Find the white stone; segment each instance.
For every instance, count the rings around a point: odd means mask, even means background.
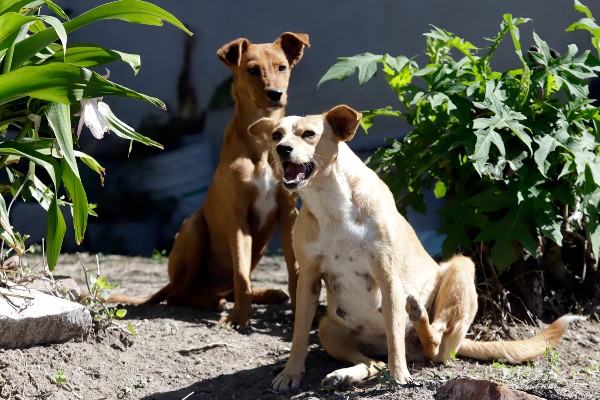
[[[70,339],[86,335],[90,331],[92,322],[89,311],[80,304],[51,296],[35,290],[29,290],[18,287],[14,287],[10,289],[0,288],[0,348],[28,347],[32,345],[64,342]]]

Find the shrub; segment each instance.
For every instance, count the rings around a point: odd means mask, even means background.
[[[164,109],[165,105],[159,99],[142,94],[115,83],[89,69],[115,61],[126,62],[137,73],[140,67],[139,55],[125,53],[88,43],[71,45],[68,41],[68,34],[88,24],[103,20],[118,19],[137,24],[160,25],[165,21],[191,34],[173,15],[150,3],[137,0],[121,0],[101,5],[70,20],[60,7],[50,0],[0,0],[0,121],[0,133],[3,137],[0,147],[0,169],[6,182],[0,186],[0,239],[19,256],[26,251],[25,236],[13,231],[9,221],[7,199],[21,197],[38,201],[47,211],[47,228],[46,245],[47,263],[51,270],[56,264],[66,228],[60,205],[70,205],[73,215],[75,238],[78,243],[83,239],[89,214],[93,214],[93,205],[89,204],[79,175],[78,160],[99,174],[101,179],[105,170],[90,156],[77,150],[77,141],[84,122],[99,140],[108,130],[125,139],[163,148],[160,144],[136,132],[112,113],[108,104],[101,100],[103,96],[120,96],[146,101]],[[79,127],[75,135],[71,129],[71,119],[79,117]],[[47,8],[53,15],[42,15],[42,9]]]
[[[490,258],[497,271],[503,272],[518,260],[533,259],[543,265],[554,262],[562,263],[559,246],[575,244],[585,252],[584,267],[596,268],[600,249],[600,233],[598,209],[600,201],[599,111],[588,98],[588,82],[600,70],[598,56],[587,51],[580,53],[574,44],[562,56],[533,32],[534,45],[524,51],[520,40],[519,26],[530,20],[505,14],[498,33],[483,50],[443,29],[435,27],[426,36],[427,64],[420,67],[414,59],[367,53],[340,59],[322,77],[319,85],[329,80],[343,80],[357,72],[360,85],[366,84],[376,73],[379,65],[387,82],[399,99],[400,109],[389,107],[365,112],[362,126],[366,130],[373,125],[375,116],[391,116],[406,119],[411,131],[401,140],[389,140],[389,147],[381,148],[370,157],[369,163],[389,185],[403,213],[408,206],[425,213],[424,191],[432,189],[436,197],[446,199],[441,211],[443,223],[439,230],[447,235],[442,248],[445,257],[462,248],[476,251],[483,261]],[[517,57],[518,68],[502,71],[493,70],[491,61],[499,44],[507,37],[511,38]],[[586,16],[566,30],[584,29],[592,33],[592,44],[599,50],[600,30],[588,8],[575,0],[575,9]]]

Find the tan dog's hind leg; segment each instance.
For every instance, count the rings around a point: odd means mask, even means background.
[[[319,336],[322,346],[328,354],[337,359],[351,363],[354,366],[336,370],[329,374],[322,380],[321,385],[324,387],[330,386],[335,388],[348,386],[353,383],[362,381],[377,374],[376,366],[381,368],[385,367],[385,363],[371,359],[363,354],[360,350],[358,341],[352,337],[351,331],[344,326],[337,323],[327,315],[321,319],[319,327]]]
[[[406,304],[406,310],[423,346],[426,357],[435,362],[443,362],[449,360],[452,352],[456,352],[465,336],[475,316],[477,309],[477,296],[474,283],[474,265],[470,259],[462,256],[455,256],[447,262],[442,264],[442,276],[435,301],[433,320],[430,325],[428,312],[413,296],[409,295]]]

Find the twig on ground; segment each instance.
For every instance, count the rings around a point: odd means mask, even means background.
[[[180,350],[178,351],[180,354],[185,356],[193,354],[202,352],[216,347],[224,347],[228,349],[234,349],[234,346],[231,345],[225,342],[213,342],[200,347],[188,349]]]

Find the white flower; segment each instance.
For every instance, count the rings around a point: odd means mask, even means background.
[[[78,139],[79,137],[84,123],[89,128],[93,136],[97,139],[102,139],[105,133],[109,131],[109,124],[98,108],[98,102],[102,98],[92,98],[88,99],[84,99],[80,100],[81,108],[79,112],[75,115],[80,117],[77,133]],[[110,75],[110,71],[106,68],[106,74],[102,76],[104,79],[108,79]]]
[[[78,139],[79,137],[84,123],[89,128],[93,136],[97,139],[102,139],[104,135],[109,129],[108,123],[104,117],[100,112],[98,108],[98,102],[99,98],[93,98],[89,99],[84,99],[80,101],[81,105],[81,109],[78,114],[80,117],[77,133]]]

